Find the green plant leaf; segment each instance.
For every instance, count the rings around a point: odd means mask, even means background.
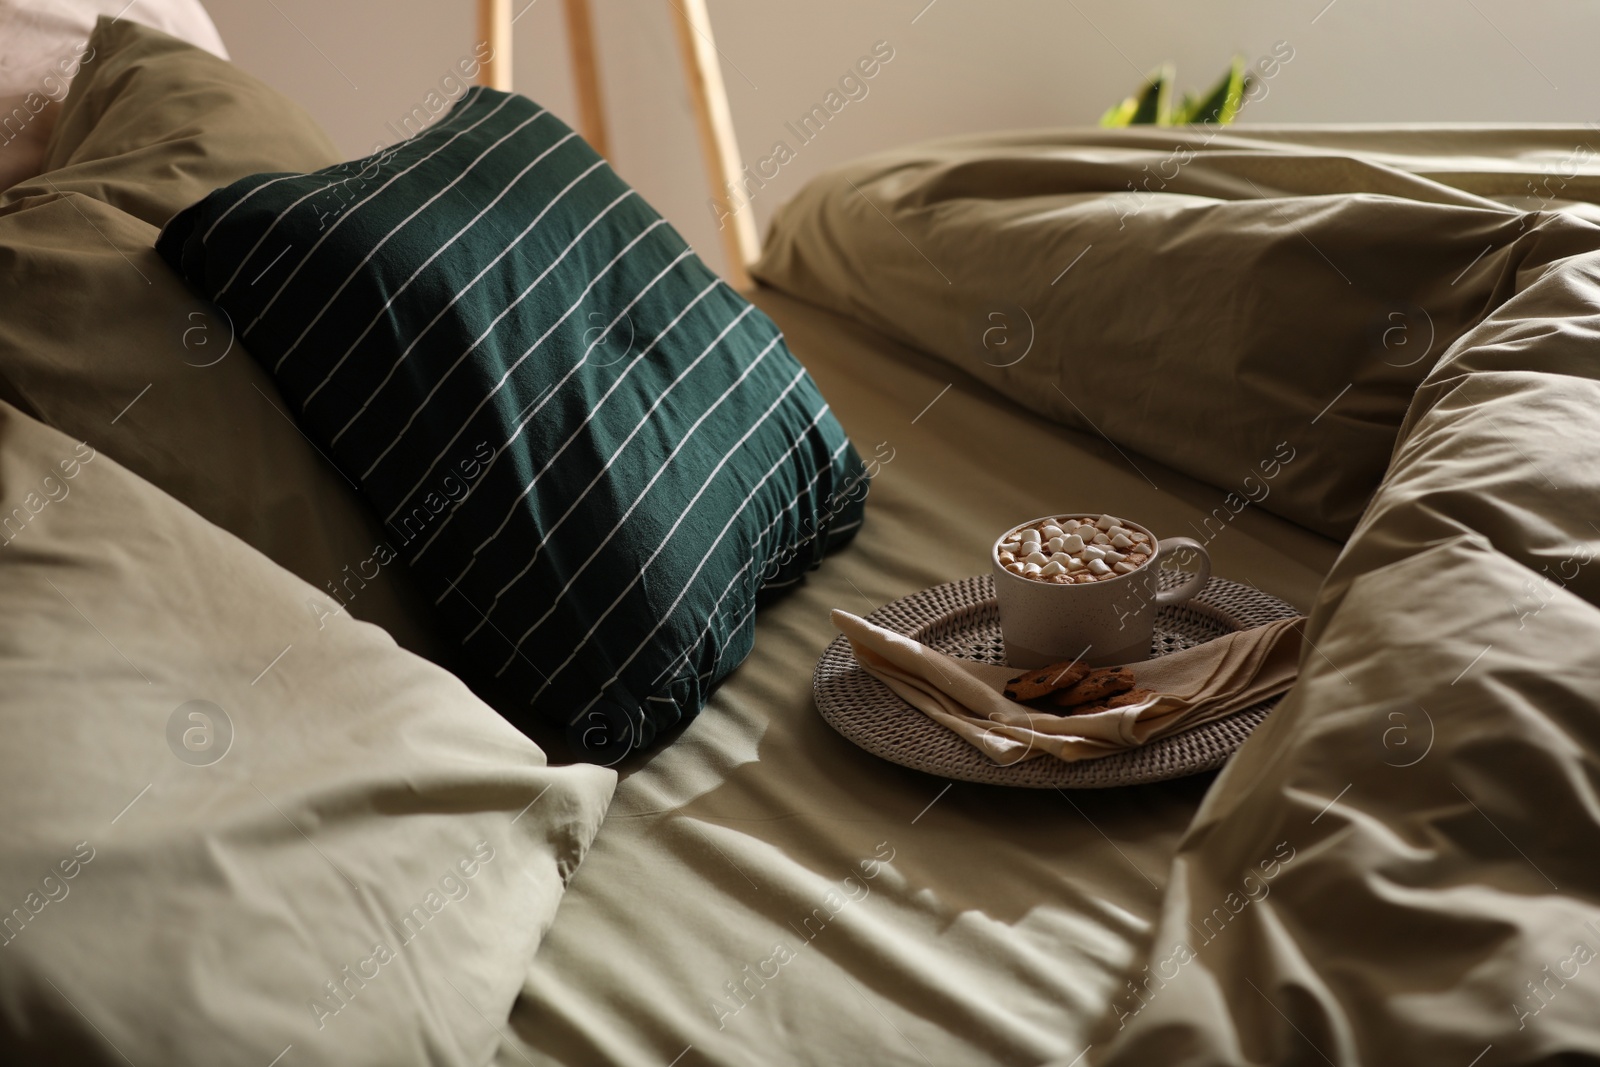
[[[1182,114],[1174,117],[1174,122],[1182,124],[1209,124],[1228,125],[1233,121],[1241,108],[1248,83],[1245,61],[1243,55],[1235,55],[1229,69],[1210,91],[1198,99],[1187,97]]]
[[[1171,100],[1174,72],[1171,64],[1166,64],[1152,72],[1136,94],[1109,109],[1101,118],[1100,125],[1104,127],[1121,127],[1133,125],[1172,125],[1172,111]]]
[[[1099,120],[1099,126],[1109,128],[1117,128],[1129,126],[1131,121],[1137,109],[1137,98],[1129,97],[1106,111]]]

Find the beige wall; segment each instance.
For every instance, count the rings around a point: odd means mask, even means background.
[[[1600,120],[1600,67],[1589,53],[1600,36],[1600,6],[1584,0],[1281,0],[1116,0],[934,0],[777,0],[711,0],[741,147],[753,161],[782,139],[796,154],[751,205],[760,224],[809,177],[835,163],[897,143],[961,132],[1093,122],[1108,104],[1130,91],[1146,69],[1173,59],[1185,86],[1211,81],[1236,50],[1255,60],[1286,40],[1295,54],[1243,122],[1476,120],[1586,122]],[[396,138],[389,125],[418,104],[473,47],[473,0],[271,0],[205,0],[236,61],[304,104],[353,157]],[[593,0],[616,167],[716,266],[722,263],[670,22],[671,0]],[[516,88],[573,119],[560,0],[516,0]],[[833,88],[838,78],[878,41],[889,41],[895,56],[815,140],[804,146],[785,128]]]

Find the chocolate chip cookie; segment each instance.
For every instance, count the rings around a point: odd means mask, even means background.
[[[1075,661],[1062,661],[1025,673],[1007,683],[1004,692],[1008,698],[1018,701],[1031,701],[1046,697],[1059,690],[1079,684],[1091,673],[1091,668]]]
[[[1134,689],[1134,676],[1132,671],[1125,667],[1109,667],[1088,672],[1082,679],[1067,687],[1058,689],[1051,694],[1050,702],[1057,707],[1068,708],[1092,702],[1099,702],[1118,694]]]
[[[1078,715],[1094,713],[1139,704],[1156,695],[1153,690],[1136,688],[1099,700],[1091,701],[1065,708],[1052,709],[1063,715]]]

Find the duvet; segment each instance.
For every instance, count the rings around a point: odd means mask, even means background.
[[[1569,161],[1594,158],[1587,130],[1317,130],[1201,137],[1187,132],[1057,132],[945,143],[877,157],[818,180],[779,215],[758,274],[767,284],[870,321],[1025,404],[1233,490],[1279,439],[1297,448],[1260,506],[1348,540],[1312,611],[1299,684],[1218,777],[1179,846],[1150,947],[1104,1012],[1084,1064],[1479,1064],[1579,1062],[1600,1055],[1600,870],[1592,859],[1600,842],[1600,609],[1600,464],[1600,229],[1592,224],[1597,179]],[[1176,147],[1191,157],[1166,190],[1129,201],[1129,186]],[[982,337],[994,311],[1019,333],[1009,351]],[[1559,167],[1563,199],[1529,194]]]

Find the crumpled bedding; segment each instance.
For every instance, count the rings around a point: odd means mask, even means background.
[[[1292,131],[1232,139],[1214,169],[1203,152],[1182,172],[1186,187],[1150,201],[1139,232],[1151,285],[1197,283],[1202,256],[1184,216],[1240,178],[1279,174],[1246,229],[1263,251],[1305,247],[1304,255],[1214,262],[1234,290],[1300,293],[1290,313],[1252,327],[1227,302],[1140,304],[1125,264],[1093,306],[1077,301],[1050,322],[1082,341],[1104,324],[1135,368],[1213,361],[1187,378],[1183,399],[1216,434],[1153,425],[1177,410],[1162,386],[1119,394],[1082,346],[1047,348],[1037,366],[985,378],[1008,395],[1075,383],[1075,407],[1122,445],[1151,452],[1217,484],[1251,440],[1226,426],[1326,425],[1341,410],[1362,424],[1363,437],[1297,437],[1301,457],[1263,505],[1327,531],[1352,531],[1311,612],[1300,682],[1219,775],[1177,847],[1149,947],[1127,970],[1081,1054],[1062,1055],[1059,1064],[1530,1064],[1600,1060],[1600,867],[1592,861],[1600,838],[1600,567],[1600,413],[1600,237],[1590,130]],[[1022,203],[1038,221],[1053,174],[1101,169],[1100,190],[1111,192],[1171,130],[1124,138],[1104,132],[1001,139],[996,154],[1037,156],[1041,178],[1015,199],[1005,169],[979,167],[959,198],[919,203],[918,168],[950,170],[979,152],[974,142],[908,151],[899,162],[861,164],[807,192],[779,219],[762,277],[810,301],[860,310],[946,360],[954,357],[928,334],[957,330],[952,311],[928,298],[944,286],[908,278],[906,240],[863,236],[843,223],[851,179],[917,243],[967,213],[1014,218],[1017,240],[1029,248]],[[1403,375],[1365,373],[1395,348],[1357,349],[1354,330],[1373,309],[1363,284],[1403,251],[1403,290],[1388,290],[1438,329]],[[1270,364],[1276,377],[1244,381],[1216,347],[1167,344],[1174,314],[1192,327],[1214,314],[1227,349],[1265,339],[1302,357]],[[1319,424],[1304,382],[1349,384]],[[1309,272],[1318,250],[1351,275],[1345,288]],[[1559,173],[1563,197],[1516,203],[1517,194],[1548,187]],[[991,256],[990,290],[1022,283]],[[1127,338],[1139,306],[1151,364]],[[844,279],[828,273],[848,255],[862,266]]]
[[[974,375],[1023,406],[1074,428],[1097,432],[1235,495],[1331,537],[1348,537],[1383,473],[1413,392],[1441,353],[1553,261],[1600,246],[1600,211],[1584,201],[1600,198],[1600,154],[1584,146],[1589,130],[1191,130],[1053,130],[957,139],[899,149],[854,162],[812,182],[777,213],[754,275],[765,283],[867,324]],[[1284,453],[1307,459],[1276,470]]]
[[[1088,1063],[1276,1063],[1320,1053],[1333,1063],[1574,1063],[1600,1059],[1600,984],[1589,966],[1600,954],[1600,807],[1594,786],[1600,766],[1600,542],[1596,444],[1600,439],[1600,259],[1589,254],[1557,264],[1462,339],[1430,373],[1415,398],[1386,480],[1322,590],[1307,630],[1320,651],[1305,657],[1301,684],[1221,775],[1180,845],[1151,956],[1166,957],[1258,857],[1283,840],[1296,855],[1264,899],[1228,920],[1227,933],[1147,1002],[1121,1001]]]

